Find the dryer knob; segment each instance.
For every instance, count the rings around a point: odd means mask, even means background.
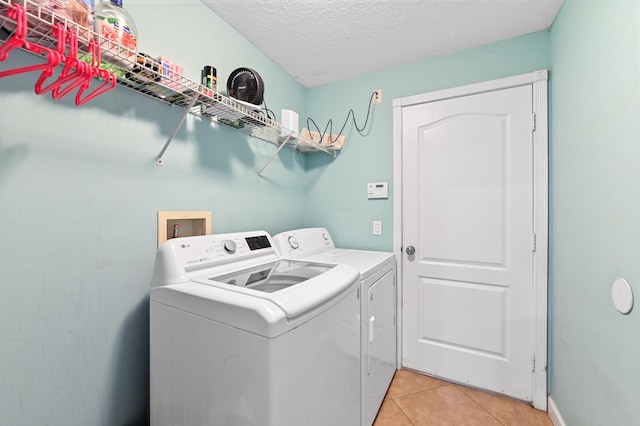
[[[328,241],[329,238],[327,234],[325,233],[323,233],[322,236],[325,241]]]
[[[294,249],[294,250],[299,248],[299,243],[295,236],[289,236],[288,241],[289,244],[292,249]]]
[[[225,251],[226,252],[230,254],[234,254],[236,251],[236,244],[234,241],[230,240],[226,240],[222,242],[222,247]]]

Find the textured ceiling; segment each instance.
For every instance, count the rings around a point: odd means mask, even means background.
[[[305,87],[311,87],[347,79],[372,72],[546,29],[550,27],[564,0],[201,0],[210,8]]]

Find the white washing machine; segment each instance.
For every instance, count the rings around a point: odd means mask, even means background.
[[[276,247],[282,257],[332,264],[344,264],[352,266],[360,273],[361,298],[361,425],[370,426],[374,421],[397,367],[396,285],[396,263],[394,253],[336,248],[329,232],[324,228],[306,228],[281,233],[274,236]]]
[[[356,425],[360,422],[359,343],[360,336],[359,313],[360,308],[358,272],[350,266],[281,259],[276,253],[270,235],[262,231],[171,239],[158,248],[150,292],[150,406],[152,426],[232,425],[279,426],[319,425]]]

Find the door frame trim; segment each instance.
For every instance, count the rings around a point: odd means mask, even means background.
[[[395,99],[393,101],[393,247],[397,262],[397,305],[398,318],[402,318],[403,271],[402,266],[402,206],[403,202],[402,161],[402,112],[404,107],[526,85],[532,85],[533,103],[532,107],[536,118],[536,126],[533,135],[533,192],[534,196],[533,209],[533,231],[536,235],[536,249],[533,253],[533,300],[535,316],[533,327],[535,366],[533,377],[532,404],[535,408],[546,411],[547,407],[547,304],[548,290],[547,285],[548,263],[548,70],[539,70],[530,73]],[[398,333],[398,369],[402,363],[402,321],[397,321]]]

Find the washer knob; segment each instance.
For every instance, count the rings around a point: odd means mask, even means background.
[[[325,241],[328,241],[329,238],[327,234],[326,233],[322,233],[322,236]]]
[[[291,248],[294,249],[294,250],[299,248],[299,243],[295,236],[289,236],[288,238],[288,242]]]
[[[222,244],[222,248],[229,254],[234,254],[236,251],[236,244],[234,241],[230,240],[224,240]]]

